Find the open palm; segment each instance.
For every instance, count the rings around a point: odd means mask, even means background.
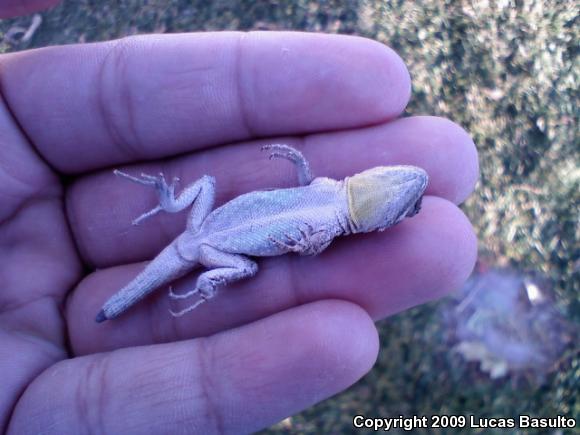
[[[437,297],[461,285],[474,265],[476,245],[470,224],[456,205],[469,195],[477,177],[477,157],[471,138],[454,123],[436,117],[395,118],[403,111],[410,94],[410,78],[399,56],[383,45],[363,38],[295,33],[222,33],[142,36],[104,43],[47,48],[0,57],[2,103],[0,113],[0,427],[11,433],[79,433],[86,430],[104,433],[234,433],[256,431],[350,386],[373,366],[379,346],[373,321]],[[376,165],[413,164],[429,172],[430,183],[421,213],[384,232],[341,238],[319,257],[286,256],[260,260],[258,276],[221,290],[218,296],[189,315],[175,320],[168,313],[167,289],[161,289],[117,319],[100,325],[93,321],[103,302],[133,278],[155,254],[184,229],[186,215],[159,215],[134,228],[129,222],[156,203],[151,191],[113,177],[111,168],[181,177],[182,187],[206,173],[217,178],[217,204],[254,189],[294,185],[294,167],[283,162],[269,162],[258,146],[275,142],[299,147],[309,159],[316,175],[340,178]],[[176,292],[193,288],[195,273],[177,282]]]

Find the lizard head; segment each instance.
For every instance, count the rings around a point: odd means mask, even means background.
[[[368,232],[376,230],[382,230],[395,224],[407,217],[413,216],[419,212],[422,197],[428,182],[428,175],[423,169],[412,166],[386,166],[369,169],[346,179],[346,186],[350,219],[355,232]]]

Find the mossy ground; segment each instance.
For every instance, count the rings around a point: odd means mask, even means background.
[[[399,1],[219,0],[215,1],[69,0],[43,15],[43,23],[29,43],[4,46],[4,50],[18,50],[55,44],[100,41],[137,33],[214,30],[285,29],[355,34],[376,39],[395,48],[406,62],[413,77],[413,96],[406,114],[431,114],[449,118],[471,132],[480,153],[481,178],[476,191],[463,207],[474,224],[480,240],[480,253],[494,263],[543,273],[555,290],[558,307],[577,328],[580,323],[580,252],[578,232],[580,198],[579,83],[580,11],[575,1],[531,0],[484,2],[441,0],[407,2]],[[580,425],[580,362],[577,345],[564,356],[563,361],[541,384],[506,378],[492,381],[449,351],[439,302],[420,307],[381,322],[381,356],[372,372],[349,390],[267,430],[266,433],[331,433],[352,432],[352,415],[387,416],[445,414],[512,417],[517,415],[552,416],[559,414],[575,417]],[[0,22],[0,34],[15,25],[28,26],[30,16]]]

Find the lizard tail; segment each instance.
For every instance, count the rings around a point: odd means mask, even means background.
[[[175,241],[169,245],[156,257],[128,284],[107,300],[97,315],[95,321],[99,323],[116,317],[160,286],[176,279],[184,275],[198,264],[196,259],[184,259],[179,253],[177,249],[177,244]]]

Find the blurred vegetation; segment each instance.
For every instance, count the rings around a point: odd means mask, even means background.
[[[579,212],[580,205],[579,76],[579,3],[562,0],[472,1],[462,0],[400,1],[219,0],[215,1],[71,0],[43,14],[43,22],[30,40],[5,42],[1,50],[18,50],[55,44],[100,41],[137,33],[215,30],[288,29],[353,34],[374,38],[396,49],[406,62],[413,78],[413,96],[406,114],[432,114],[452,119],[472,134],[480,154],[481,178],[477,189],[463,208],[474,224],[480,239],[480,254],[490,262],[542,273],[556,293],[557,306],[577,329],[580,322],[580,271]],[[580,421],[580,361],[577,344],[541,383],[509,377],[491,380],[450,351],[440,308],[445,301],[420,307],[381,322],[381,354],[373,371],[349,390],[269,429],[266,433],[326,433],[351,432],[352,415],[384,416],[445,414],[512,417],[523,413],[535,416],[567,415]],[[0,35],[17,26],[28,28],[32,17],[0,21]]]

